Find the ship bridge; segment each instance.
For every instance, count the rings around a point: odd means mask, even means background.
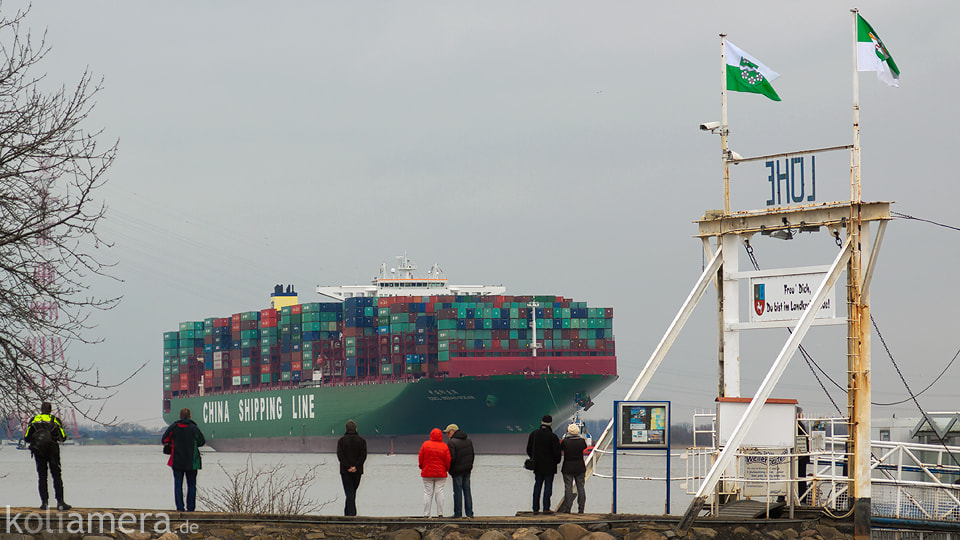
[[[348,298],[361,297],[424,296],[447,295],[476,295],[480,296],[501,295],[507,291],[505,286],[472,285],[450,285],[437,264],[432,265],[427,277],[415,277],[413,273],[417,266],[405,254],[397,257],[397,267],[387,270],[386,265],[382,264],[378,275],[374,277],[369,285],[317,286],[316,293],[341,301]]]

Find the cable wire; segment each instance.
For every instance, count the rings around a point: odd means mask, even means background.
[[[903,219],[912,220],[928,223],[945,228],[960,231],[960,227],[948,225],[931,220],[920,218],[906,214],[901,213],[897,212],[891,212],[892,216]]]

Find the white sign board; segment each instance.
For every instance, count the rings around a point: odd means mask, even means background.
[[[826,272],[761,276],[750,278],[750,322],[798,320],[809,305],[817,289],[826,277]],[[816,315],[820,319],[831,319],[836,317],[835,303],[835,287],[828,291],[827,296]]]
[[[756,448],[740,447],[742,463],[742,475],[745,480],[743,494],[747,496],[786,496],[788,489],[787,480],[791,478],[791,462],[788,448],[773,449],[769,448]]]

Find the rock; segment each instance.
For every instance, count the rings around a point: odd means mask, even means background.
[[[624,536],[624,540],[662,540],[668,538],[665,535],[653,530],[647,529],[637,532],[632,532]]]
[[[131,540],[148,540],[154,536],[150,533],[145,531],[141,532],[141,531],[132,530],[128,532],[123,532],[123,535],[127,538]]]
[[[231,529],[221,528],[214,528],[206,531],[206,536],[214,536],[222,538],[230,538],[236,535],[236,531]],[[262,530],[264,526],[260,526],[260,530]],[[250,532],[256,532],[255,530]]]
[[[578,540],[583,537],[588,535],[590,533],[585,528],[577,524],[571,523],[563,523],[556,530],[563,536],[564,540]]]
[[[842,538],[844,535],[839,530],[834,527],[822,524],[818,524],[814,526],[816,530],[823,538],[828,540],[836,538]]]
[[[766,537],[772,540],[784,540],[785,538],[783,532],[776,530],[771,530],[766,532]]]
[[[782,531],[785,540],[795,540],[799,537],[799,533],[795,530],[791,528]]]
[[[540,540],[564,540],[563,535],[555,529],[548,529],[538,535]]]
[[[717,538],[718,534],[716,530],[710,528],[696,527],[691,527],[690,532],[695,534],[694,538],[700,539],[701,538],[710,539]]]
[[[619,527],[615,528],[611,528],[609,532],[616,537],[620,538],[624,537],[632,531],[627,527]]]
[[[515,531],[512,535],[513,540],[539,540],[538,536],[537,536],[540,531],[536,528],[520,528]]]
[[[421,540],[421,535],[418,531],[411,529],[401,529],[390,533],[387,537],[391,540]]]
[[[326,536],[324,532],[314,532],[306,534],[305,537],[306,540],[323,540]]]
[[[598,523],[594,523],[589,525],[588,530],[596,532],[599,531],[609,531],[610,527],[609,523],[603,522]]]
[[[818,531],[815,529],[806,529],[800,533],[799,538],[812,538],[819,535]]]
[[[171,532],[166,532],[157,539],[158,540],[180,540],[180,536],[175,533]]]
[[[616,538],[610,534],[606,532],[601,531],[597,531],[591,533],[584,538],[584,540],[616,540]]]
[[[479,540],[505,540],[509,537],[506,534],[499,530],[495,529],[487,530],[477,539]],[[396,540],[402,540],[401,538]]]
[[[461,527],[461,532],[475,540],[479,540],[487,530],[474,527]]]

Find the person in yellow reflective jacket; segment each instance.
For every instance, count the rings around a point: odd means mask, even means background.
[[[60,456],[60,442],[66,441],[66,433],[63,429],[61,420],[52,414],[52,405],[48,402],[42,402],[41,407],[41,412],[32,419],[25,433],[24,437],[35,460],[39,479],[38,485],[41,502],[40,509],[45,510],[48,506],[49,495],[48,486],[48,471],[53,480],[55,496],[57,501],[57,509],[61,511],[69,510],[71,506],[64,501],[62,475]]]

